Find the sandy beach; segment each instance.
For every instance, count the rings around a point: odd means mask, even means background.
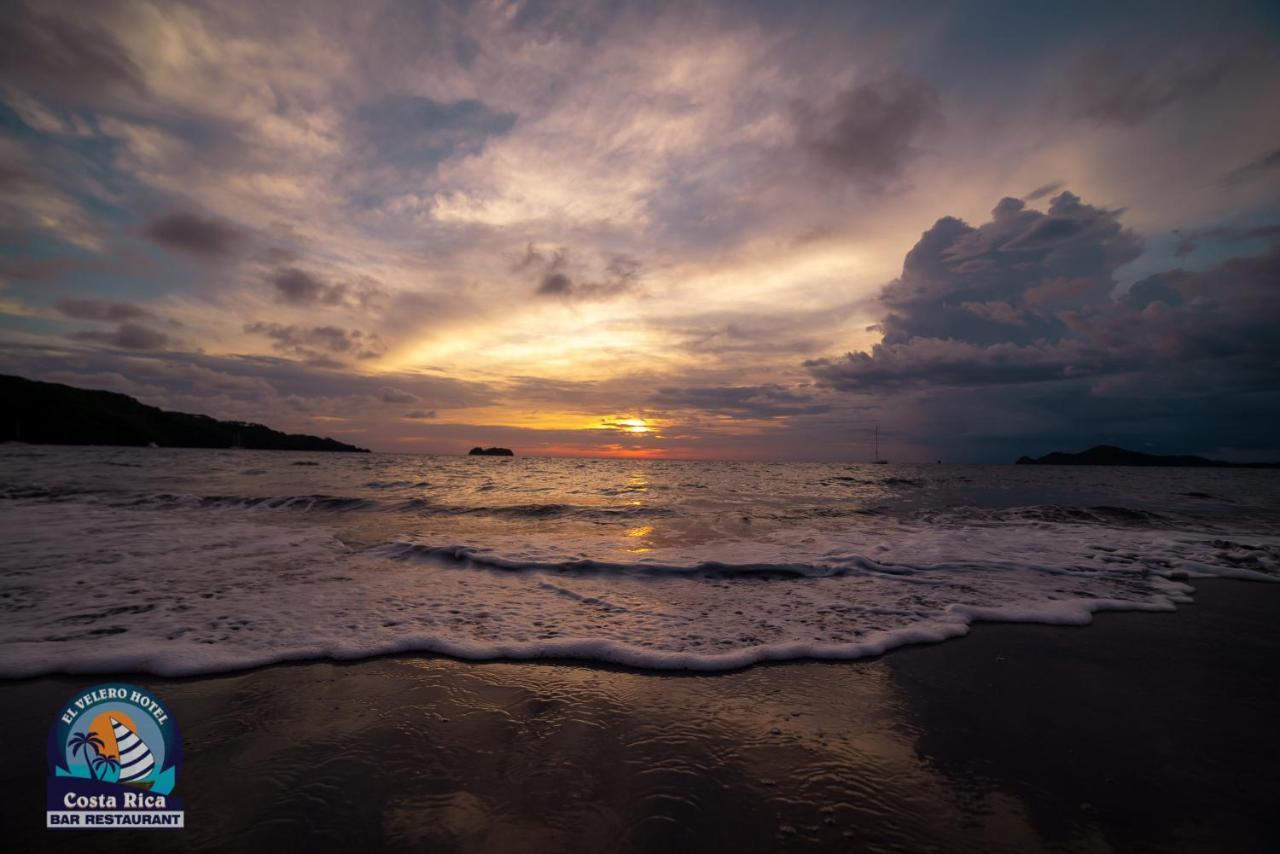
[[[718,675],[663,674],[573,663],[469,663],[434,657],[392,657],[361,662],[287,665],[216,677],[178,680],[119,675],[162,696],[183,728],[186,756],[176,793],[186,799],[185,831],[59,833],[43,829],[44,739],[58,705],[75,691],[108,677],[42,678],[0,684],[14,751],[0,770],[8,851],[215,850],[272,851],[367,848],[445,851],[861,850],[1273,850],[1280,841],[1272,811],[1280,746],[1280,584],[1199,582],[1196,603],[1173,614],[1103,613],[1088,629],[981,623],[964,639],[900,650],[872,661],[765,665]]]

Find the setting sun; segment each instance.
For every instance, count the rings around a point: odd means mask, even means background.
[[[626,432],[635,433],[646,433],[650,432],[650,428],[644,419],[624,419],[616,422],[617,425]]]

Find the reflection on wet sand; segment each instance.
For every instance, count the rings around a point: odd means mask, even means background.
[[[1059,846],[1075,850],[1202,845],[1243,849],[1265,847],[1275,772],[1266,760],[1280,745],[1265,722],[1280,714],[1275,588],[1224,583],[1202,593],[1202,604],[1183,615],[1108,615],[1088,630],[1019,626],[982,626],[967,640],[903,650],[874,661],[767,665],[719,675],[673,675],[564,663],[473,663],[434,658],[386,658],[350,664],[316,663],[193,680],[137,680],[163,696],[183,728],[187,756],[179,786],[187,806],[184,850],[290,850],[311,845],[475,852],[868,849],[1023,851]],[[15,743],[38,745],[59,702],[98,677],[58,678],[0,684]],[[38,823],[39,797],[29,797],[33,819],[9,825],[14,849],[85,850],[75,834],[46,834]],[[38,791],[43,757],[33,749],[0,769],[0,795]],[[130,851],[170,850],[164,834],[129,834]]]
[[[528,664],[475,664],[439,659],[386,659],[353,665],[317,664],[164,685],[162,691],[184,723],[187,741],[188,847],[216,847],[229,838],[261,850],[313,835],[354,842],[355,827],[392,847],[471,851],[653,850],[715,844],[753,851],[796,843],[916,847],[945,842],[963,822],[987,842],[1035,839],[1017,802],[997,793],[970,799],[918,757],[913,746],[919,736],[883,661],[849,665],[799,664],[711,676],[669,676],[594,667]]]

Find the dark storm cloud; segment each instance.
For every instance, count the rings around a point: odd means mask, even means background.
[[[920,154],[925,136],[941,127],[942,119],[937,92],[924,81],[903,76],[894,76],[882,80],[856,85],[838,95],[833,103],[820,107],[805,102],[796,107],[796,121],[800,147],[827,172],[848,180],[866,190],[882,190],[899,180],[912,160]]]
[[[804,363],[818,381],[844,391],[863,391],[881,387],[998,385],[1055,380],[1083,376],[1094,376],[1126,367],[1128,363],[1119,358],[1075,344],[1040,344],[1022,345],[1006,342],[982,345],[950,339],[922,338],[899,344],[876,344],[871,353],[853,352],[838,360],[825,359],[809,360]]]
[[[204,217],[187,211],[174,211],[151,220],[144,229],[145,234],[160,245],[208,260],[221,258],[231,255],[246,237],[239,228],[216,218]]]
[[[992,221],[976,228],[949,216],[939,220],[906,256],[902,274],[883,289],[879,300],[889,311],[881,322],[885,345],[900,345],[914,338],[953,339],[980,345],[1008,342],[1023,344],[1059,338],[1067,330],[1054,309],[1060,305],[1105,298],[1115,286],[1114,270],[1137,257],[1142,247],[1137,238],[1120,224],[1118,213],[1084,204],[1074,195],[1065,191],[1052,199],[1046,212],[1027,209],[1022,201],[1005,197],[992,212]]]
[[[410,420],[425,420],[434,419],[438,416],[435,410],[414,410],[407,412],[403,417]]]
[[[1255,371],[1264,376],[1268,387],[1274,387],[1276,372],[1280,367],[1280,337],[1275,335],[1275,323],[1280,314],[1280,242],[1262,254],[1231,259],[1204,271],[1172,270],[1139,280],[1117,304],[1090,307],[1063,315],[1075,333],[1115,351],[1130,350],[1175,367],[1201,359],[1212,360],[1222,366],[1230,365],[1237,375],[1236,379],[1247,382]]]
[[[1228,185],[1241,183],[1262,178],[1280,169],[1280,147],[1253,161],[1230,172],[1223,179],[1223,183]]]
[[[309,328],[275,323],[253,322],[243,326],[245,332],[262,335],[272,340],[272,347],[279,351],[302,357],[314,363],[331,365],[336,364],[327,354],[349,356],[361,359],[375,358],[386,350],[378,335],[355,330],[348,330],[334,326],[318,326]]]
[[[72,338],[76,340],[98,343],[119,349],[148,351],[165,349],[171,342],[170,336],[137,323],[126,322],[120,324],[114,332],[84,331],[72,334]]]
[[[1118,297],[1114,288],[1114,270],[1137,253],[1136,240],[1120,226],[1118,213],[1092,207],[1065,193],[1054,199],[1047,214],[1024,210],[1020,202],[1004,199],[993,212],[993,220],[975,229],[952,217],[939,220],[907,255],[902,275],[882,291],[884,340],[869,351],[804,363],[820,383],[849,392],[886,391],[928,394],[939,423],[965,412],[972,420],[983,407],[1004,413],[1004,436],[1056,406],[1046,422],[1077,436],[1102,427],[1167,434],[1189,443],[1192,422],[1238,444],[1258,438],[1226,417],[1176,418],[1177,413],[1213,400],[1221,413],[1250,410],[1254,417],[1280,418],[1275,376],[1280,366],[1280,338],[1274,334],[1275,318],[1280,317],[1280,244],[1259,255],[1235,258],[1203,271],[1169,271],[1144,278]],[[973,396],[964,404],[947,389]],[[1071,229],[1049,224],[1070,218]]]
[[[84,22],[82,15],[72,19],[40,13],[31,2],[8,3],[0,20],[0,77],[72,103],[90,103],[96,98],[119,88],[140,92],[144,90],[143,74],[120,43],[106,30]]]
[[[140,306],[126,302],[116,302],[85,298],[68,298],[59,299],[55,304],[55,308],[62,314],[68,317],[78,319],[110,321],[125,321],[150,316],[150,312]]]
[[[1155,57],[1146,51],[1131,49],[1122,50],[1098,49],[1083,55],[1068,68],[1057,96],[1069,114],[1099,123],[1129,126],[1137,125],[1161,110],[1178,102],[1198,97],[1214,89],[1232,64],[1224,56],[1192,56],[1166,53]]]
[[[659,408],[693,409],[716,414],[730,415],[736,418],[769,419],[825,413],[832,408],[828,405],[815,402],[811,396],[777,385],[705,387],[682,388],[678,387],[661,388],[651,397],[651,403]]]

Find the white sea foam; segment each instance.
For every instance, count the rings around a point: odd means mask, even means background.
[[[648,668],[714,670],[793,658],[851,659],[879,654],[903,644],[938,641],[964,634],[976,619],[1081,625],[1099,610],[1172,610],[1193,593],[1186,581],[1202,575],[1274,580],[1280,539],[1267,533],[1238,541],[1169,526],[1132,527],[1023,520],[961,524],[940,519],[895,523],[882,531],[786,526],[750,539],[719,538],[641,550],[624,560],[588,556],[600,545],[584,532],[567,547],[527,532],[498,537],[489,548],[422,542],[413,537],[365,542],[344,529],[288,514],[213,513],[199,507],[110,506],[29,498],[8,499],[0,520],[0,676],[137,671],[169,676],[209,673],[301,659],[350,659],[417,650],[473,659],[580,658]]]

